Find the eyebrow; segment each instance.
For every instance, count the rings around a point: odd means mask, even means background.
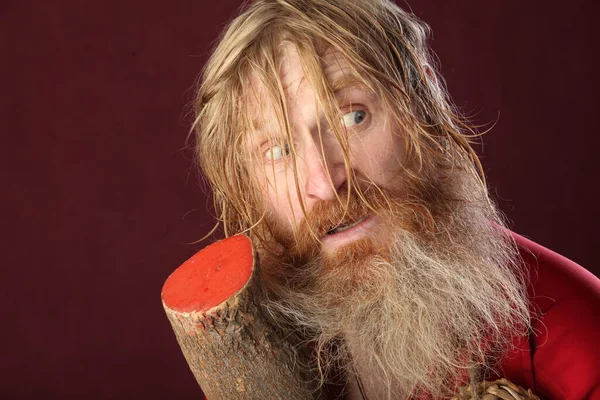
[[[335,95],[342,91],[350,89],[361,89],[370,91],[369,87],[365,83],[365,82],[353,74],[343,74],[342,76],[332,81],[330,85]]]

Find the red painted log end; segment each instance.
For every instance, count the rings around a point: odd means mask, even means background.
[[[245,235],[237,235],[214,243],[201,250],[175,270],[167,279],[162,289],[161,295],[163,302],[169,309],[180,312],[204,312],[220,304],[240,291],[249,280],[253,269],[253,255],[251,241]]]

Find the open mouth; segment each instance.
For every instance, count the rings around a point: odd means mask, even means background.
[[[339,225],[336,227],[330,229],[327,233],[327,235],[332,235],[334,234],[343,232],[352,228],[356,226],[365,221],[368,217],[369,216],[366,216],[352,223],[345,225]]]

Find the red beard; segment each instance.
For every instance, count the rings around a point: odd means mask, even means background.
[[[265,280],[272,296],[269,306],[277,320],[307,334],[307,340],[314,341],[319,352],[321,372],[327,373],[327,368],[360,375],[372,398],[408,398],[410,394],[424,391],[441,396],[453,391],[446,383],[460,380],[468,370],[474,379],[472,365],[488,365],[490,353],[480,345],[485,337],[495,344],[494,352],[502,351],[529,321],[522,283],[514,273],[515,251],[498,226],[491,223],[497,216],[481,188],[475,185],[451,185],[447,181],[437,185],[429,184],[426,189],[402,187],[402,192],[384,191],[371,187],[360,193],[342,193],[339,200],[316,203],[305,218],[292,233],[267,219],[267,225],[273,241],[260,249]],[[359,220],[367,215],[376,215],[379,220],[372,235],[342,246],[332,253],[323,252],[320,241],[334,226]]]
[[[309,289],[313,280],[320,280],[322,274],[334,274],[338,270],[344,277],[343,281],[358,284],[367,278],[364,267],[374,256],[389,260],[389,249],[393,236],[400,230],[405,230],[423,238],[433,238],[433,216],[422,195],[410,195],[406,189],[403,194],[370,186],[359,193],[355,191],[342,191],[338,200],[316,202],[294,231],[281,227],[271,217],[266,221],[274,241],[263,256],[267,258],[267,264],[279,266],[273,271],[265,271],[269,279],[275,279],[289,287]],[[321,241],[333,228],[346,225],[364,218],[366,216],[376,216],[378,221],[368,236],[339,247],[332,252],[324,252]],[[307,264],[320,266],[318,270],[306,271]]]

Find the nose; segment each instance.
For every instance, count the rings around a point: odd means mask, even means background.
[[[306,155],[305,168],[306,179],[305,184],[306,196],[312,200],[332,200],[336,198],[336,194],[347,181],[347,175],[345,163],[340,149],[322,149],[320,144],[313,144]]]

